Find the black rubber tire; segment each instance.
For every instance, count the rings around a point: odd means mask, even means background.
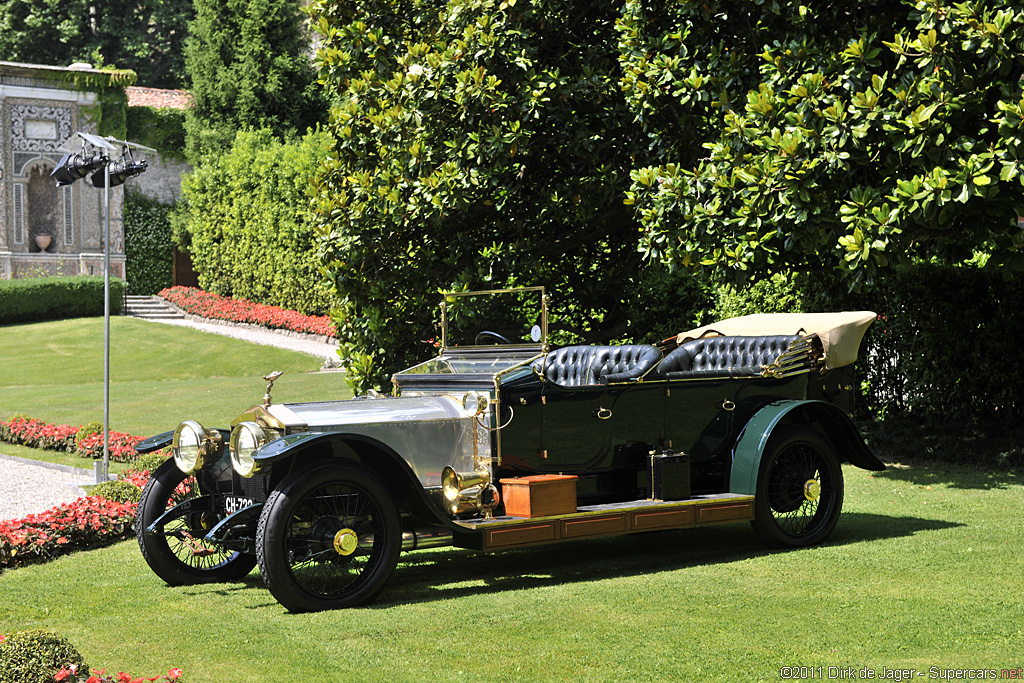
[[[752,525],[762,540],[772,548],[792,548],[809,546],[823,542],[835,528],[841,512],[844,492],[842,469],[831,444],[816,431],[802,427],[789,427],[772,436],[760,466],[755,503],[755,518]],[[805,486],[812,480],[817,481],[820,491],[817,497],[805,495]]]
[[[166,511],[183,501],[198,496],[195,477],[181,472],[171,458],[155,470],[143,490],[136,514],[135,532],[143,557],[155,573],[169,585],[184,585],[237,580],[249,574],[256,564],[255,556],[223,549],[201,540],[206,531],[200,524],[198,515],[173,521],[166,526],[164,535],[147,535],[143,531]],[[187,534],[192,538],[179,538],[175,533]]]
[[[396,566],[401,548],[400,518],[397,508],[386,488],[374,474],[356,465],[332,462],[288,477],[269,497],[261,513],[257,533],[257,555],[260,571],[267,588],[284,607],[293,612],[309,612],[357,606],[371,601],[383,588]],[[364,543],[372,535],[372,545],[358,547],[347,556],[335,548],[335,541],[346,528]]]

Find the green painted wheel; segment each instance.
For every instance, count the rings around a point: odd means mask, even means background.
[[[822,543],[836,527],[842,506],[844,487],[842,471],[834,450],[829,442],[813,430],[801,427],[790,427],[773,435],[760,467],[755,503],[755,519],[752,523],[757,533],[768,546],[775,547],[801,547]]]

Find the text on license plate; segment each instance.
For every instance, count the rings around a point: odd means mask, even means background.
[[[224,509],[227,514],[233,514],[238,511],[255,503],[254,499],[235,496],[226,496],[224,500]]]

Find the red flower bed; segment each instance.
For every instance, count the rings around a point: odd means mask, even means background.
[[[99,670],[93,669],[90,676],[84,680],[79,678],[74,666],[62,668],[55,676],[55,681],[61,681],[65,683],[139,683],[159,681],[163,683],[170,683],[179,679],[182,675],[182,670],[178,668],[172,668],[164,676],[146,677],[132,677],[124,672],[119,672],[116,676],[106,675],[105,669]]]
[[[80,549],[88,549],[105,545],[129,535],[134,521],[136,505],[111,501],[98,496],[88,496],[18,520],[0,521],[0,568],[13,566],[48,559]]]
[[[30,447],[65,452],[75,452],[75,438],[78,428],[67,425],[52,425],[31,418],[15,417],[7,422],[0,422],[0,440],[10,443],[24,445]]]
[[[190,314],[202,317],[253,324],[271,328],[284,329],[298,332],[337,337],[337,332],[328,316],[309,316],[274,306],[255,303],[244,299],[231,299],[194,288],[176,286],[160,291],[160,296]]]
[[[138,456],[134,446],[144,438],[123,433],[111,431],[108,437],[109,459],[118,462],[129,462]],[[103,452],[103,435],[102,433],[89,436],[81,440],[77,447],[78,454],[83,457],[102,458]]]
[[[75,436],[80,428],[67,425],[53,425],[32,418],[16,417],[7,422],[0,421],[0,441],[35,448],[74,453],[87,458],[101,458],[103,453],[103,433],[91,435],[81,440],[76,447]],[[133,446],[142,441],[142,437],[111,431],[109,435],[109,459],[118,462],[130,462],[138,455]]]
[[[104,669],[97,670],[93,669],[90,676],[83,683],[143,683],[145,681],[153,682],[159,680],[163,683],[171,683],[181,678],[183,671],[179,668],[172,668],[163,676],[133,678],[124,672],[120,672],[115,676],[107,675]],[[62,667],[54,676],[55,681],[63,681],[67,683],[82,683],[75,665]],[[6,636],[0,633],[0,645],[6,640]]]

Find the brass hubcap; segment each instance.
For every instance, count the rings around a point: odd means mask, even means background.
[[[358,547],[358,537],[354,531],[346,528],[341,530],[335,535],[334,542],[334,548],[339,555],[346,556],[352,555]]]
[[[821,491],[821,483],[816,479],[809,479],[804,486],[804,496],[807,500],[812,502],[815,501],[819,498]]]

